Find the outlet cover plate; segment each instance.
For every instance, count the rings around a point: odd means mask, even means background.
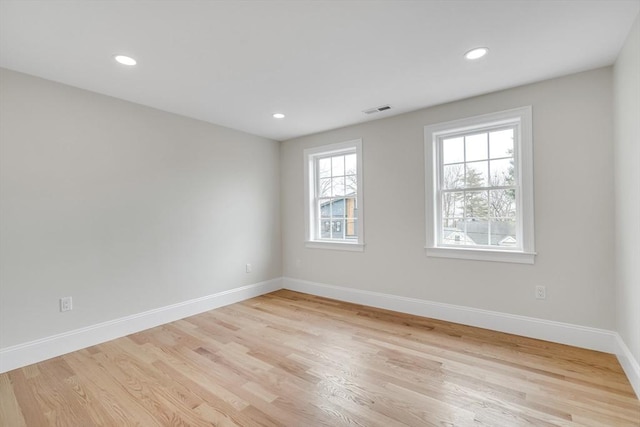
[[[72,297],[62,297],[64,298],[60,298],[60,311],[62,312],[71,311],[73,307],[72,302]]]

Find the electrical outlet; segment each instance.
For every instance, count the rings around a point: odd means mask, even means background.
[[[546,288],[545,286],[538,285],[535,289],[535,295],[536,299],[546,299]]]
[[[247,263],[246,266],[246,273],[251,273],[252,271],[252,265],[249,263]]]
[[[62,297],[64,298],[60,298],[60,311],[62,312],[71,311],[73,307],[72,302],[72,297]]]

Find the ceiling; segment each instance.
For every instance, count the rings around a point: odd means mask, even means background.
[[[114,1],[52,0],[34,1],[0,0],[0,66],[21,72],[277,140],[281,140],[389,116],[476,95],[612,64],[640,10],[640,0],[540,1],[536,0],[406,1],[252,1],[160,0]],[[463,53],[476,46],[488,46],[490,54],[474,63],[464,59]],[[138,66],[127,67],[114,62],[113,56],[120,53],[137,58]],[[388,103],[392,109],[367,116],[361,111]],[[275,111],[287,114],[285,119],[273,119]]]

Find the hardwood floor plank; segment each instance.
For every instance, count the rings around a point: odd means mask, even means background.
[[[2,414],[1,419],[5,420],[7,425],[19,427],[26,426],[26,422],[24,418],[13,389],[11,381],[8,375],[2,375],[0,378],[0,414]]]
[[[352,426],[373,427],[420,426],[640,426],[640,404],[614,355],[455,324],[283,290],[187,318],[0,375],[0,426],[165,426],[172,425],[248,427]]]
[[[122,390],[120,386],[103,366],[96,362],[92,357],[100,353],[82,350],[63,356],[69,365],[73,369],[84,386],[93,392],[96,397],[96,406],[102,406],[114,421],[112,425],[134,425],[153,426],[159,424],[138,403]]]
[[[78,398],[77,394],[73,391],[72,382],[68,380],[73,376],[73,372],[63,358],[55,358],[44,362],[40,369],[40,375],[35,376],[27,380],[28,382],[35,391],[36,398],[49,420],[65,419],[70,421],[74,425],[87,425],[91,423],[90,415],[82,409],[82,403]]]

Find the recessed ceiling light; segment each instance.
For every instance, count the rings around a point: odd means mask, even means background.
[[[480,48],[475,48],[465,53],[465,58],[469,60],[475,60],[481,58],[487,54],[489,49],[485,47],[478,47]]]
[[[136,65],[137,61],[135,59],[128,56],[122,55],[115,55],[114,58],[117,62],[124,65],[131,66]]]
[[[274,112],[273,117],[277,119],[281,119],[285,117],[285,115],[281,113],[275,113]]]

